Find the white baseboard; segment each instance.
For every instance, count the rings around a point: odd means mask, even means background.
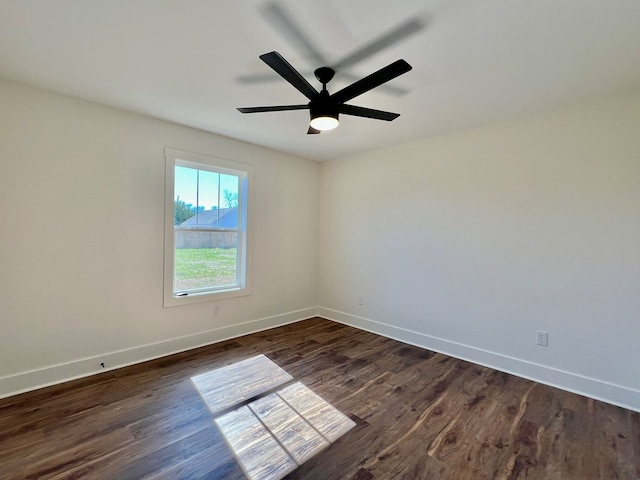
[[[485,350],[380,322],[323,307],[316,307],[267,317],[164,341],[46,367],[0,378],[0,398],[6,397],[158,358],[318,316],[406,343],[454,357],[595,399],[631,410],[640,412],[640,391],[619,385]],[[107,368],[99,368],[100,362],[104,362]]]
[[[292,323],[316,316],[316,307],[305,309],[245,322],[238,324],[214,329],[168,340],[72,361],[50,366],[0,378],[0,398],[6,397],[88,376],[204,346],[249,334]],[[105,362],[106,368],[100,368],[100,362]]]
[[[619,385],[508,356],[471,346],[431,336],[418,332],[323,307],[317,307],[318,316],[403,342],[501,371],[618,406],[635,411],[640,412],[640,391]]]

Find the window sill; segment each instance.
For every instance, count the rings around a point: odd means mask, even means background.
[[[178,296],[174,296],[173,294],[165,295],[164,302],[164,308],[197,303],[209,302],[251,295],[251,290],[247,287],[243,288],[234,288],[225,290],[210,292],[204,292]]]

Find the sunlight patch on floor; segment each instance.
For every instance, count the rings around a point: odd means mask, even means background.
[[[335,441],[355,426],[354,422],[299,381],[280,388],[278,387],[294,379],[264,355],[261,355],[191,378],[211,412],[218,415],[214,420],[248,478],[252,480],[276,480],[283,477]]]

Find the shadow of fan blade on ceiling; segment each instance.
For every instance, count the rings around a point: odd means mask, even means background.
[[[301,56],[308,59],[316,65],[326,65],[328,60],[313,44],[309,37],[305,34],[298,21],[297,22],[281,3],[277,2],[267,2],[260,10],[265,19],[271,24],[275,31],[282,35]]]
[[[367,58],[420,31],[427,25],[427,18],[416,17],[410,19],[387,33],[380,36],[338,61],[330,65],[335,69],[339,70],[346,67],[349,67]]]
[[[271,1],[263,5],[259,10],[265,20],[272,26],[274,31],[278,33],[295,49],[301,57],[308,60],[313,68],[321,66],[332,66],[336,72],[336,77],[344,79],[351,82],[359,77],[344,70],[357,64],[381,51],[398,43],[422,31],[430,22],[430,15],[414,15],[395,27],[371,40],[335,62],[331,62],[314,44],[292,12],[283,2]],[[235,79],[242,84],[250,84],[272,82],[277,80],[277,76],[260,74],[249,74],[239,76]],[[409,91],[396,85],[381,85],[378,91],[397,97],[404,95]],[[303,77],[310,77],[311,73],[307,71],[301,71]],[[331,8],[331,3],[324,3],[322,8]]]

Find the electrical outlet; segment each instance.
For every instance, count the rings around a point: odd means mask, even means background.
[[[536,334],[536,343],[538,346],[542,346],[547,347],[548,345],[548,332],[544,331],[537,331]]]
[[[100,365],[101,368],[106,368],[106,366],[104,362],[101,362]]]
[[[219,305],[214,305],[213,307],[213,311],[212,316],[218,316],[219,314]]]
[[[358,295],[357,300],[358,305],[363,305],[364,301],[364,296],[362,295]]]

